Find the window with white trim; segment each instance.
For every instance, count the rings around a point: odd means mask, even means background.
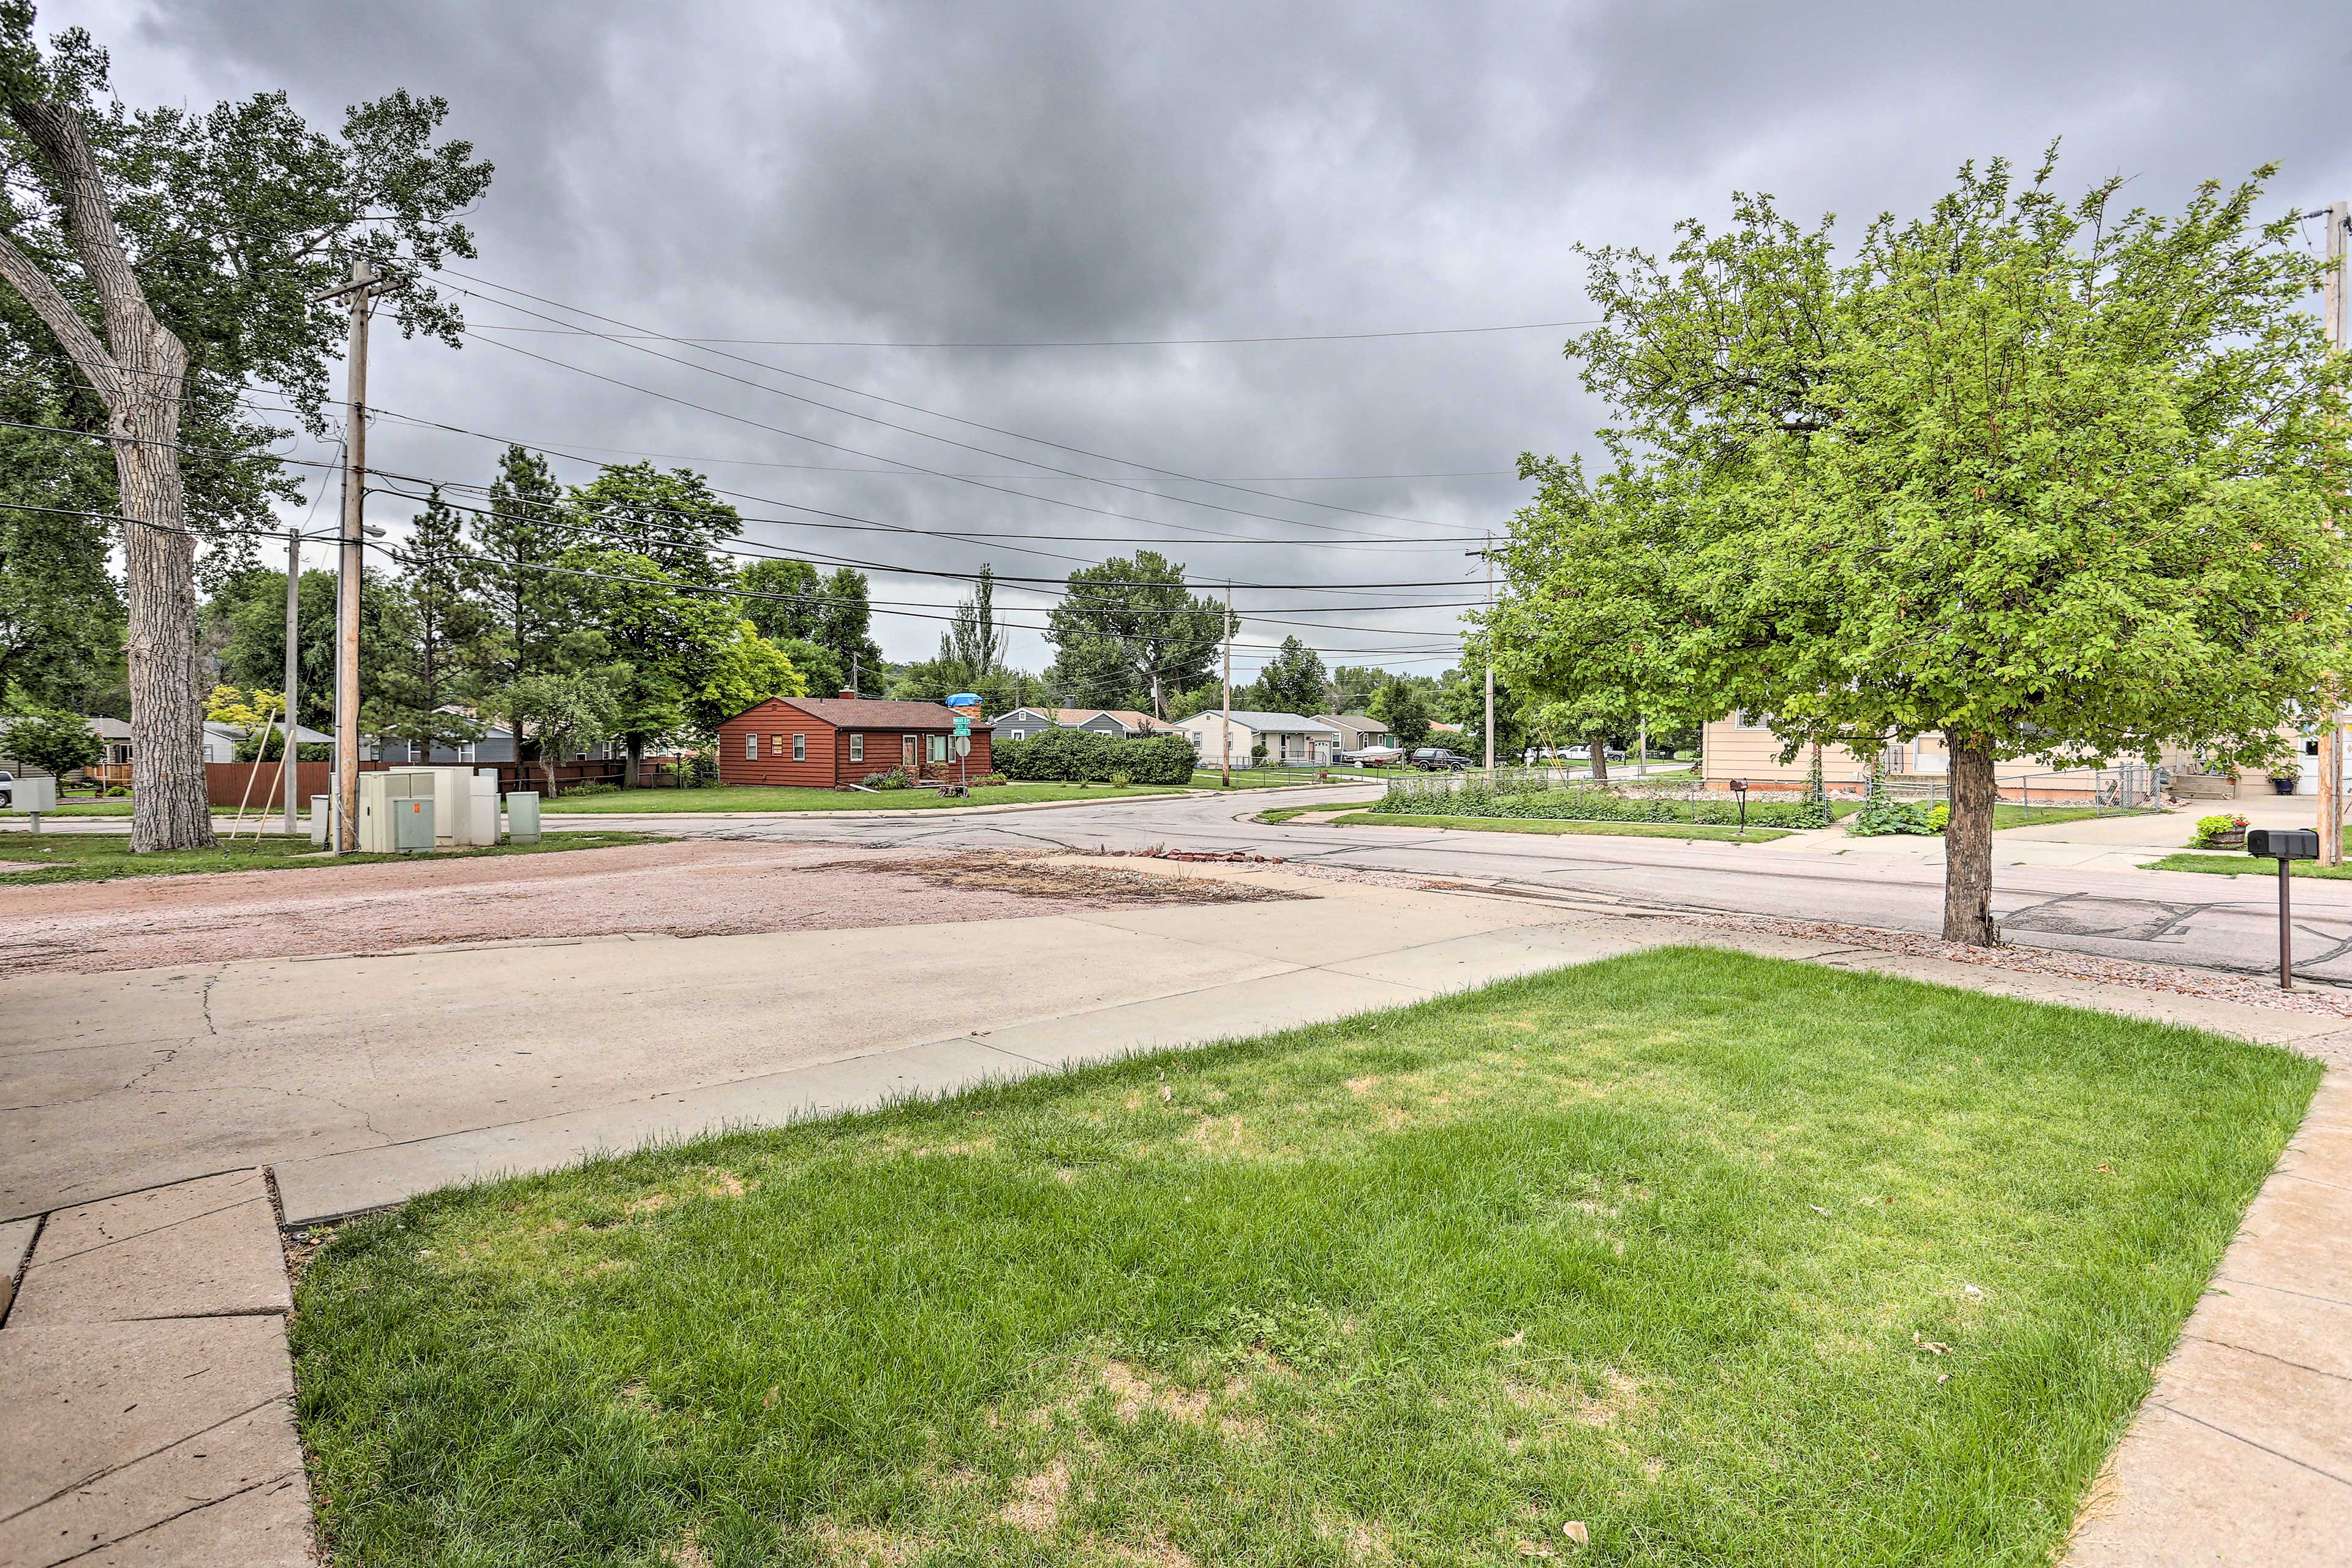
[[[792,737],[792,760],[797,763],[806,761],[806,737],[804,733],[794,733]]]
[[[949,755],[949,736],[933,734],[927,737],[927,746],[928,761],[936,763],[945,763]]]
[[[848,737],[849,750],[849,760],[854,763],[863,763],[865,759],[865,736],[861,733],[853,733]]]
[[[744,751],[745,760],[758,760],[759,751],[759,738],[757,732],[751,732],[745,735]]]

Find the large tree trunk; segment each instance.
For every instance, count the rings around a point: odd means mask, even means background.
[[[1997,797],[1993,756],[1989,744],[1953,737],[1949,755],[1950,814],[1945,835],[1947,870],[1943,933],[1944,940],[1986,948],[1996,944],[1996,933],[1991,910],[1993,817]]]
[[[1590,772],[1592,782],[1606,783],[1608,779],[1606,751],[1606,738],[1596,734],[1589,739],[1591,764]]]
[[[625,787],[633,791],[638,787],[644,744],[643,737],[632,733],[625,740]]]
[[[106,339],[103,344],[47,275],[11,242],[0,237],[0,273],[48,328],[108,407],[123,519],[128,606],[127,651],[134,795],[131,842],[134,852],[207,847],[214,843],[206,795],[202,732],[204,692],[198,670],[194,573],[194,541],[186,525],[178,451],[181,405],[189,361],[183,344],[153,314],[122,246],[79,110],[68,103],[16,100],[7,110],[53,174],[84,278],[98,302]]]

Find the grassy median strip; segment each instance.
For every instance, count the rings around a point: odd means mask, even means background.
[[[656,841],[659,836],[627,832],[569,832],[531,844],[439,851],[431,857],[392,854],[328,855],[305,836],[269,835],[224,842],[216,848],[133,853],[127,835],[91,833],[37,835],[0,833],[0,887],[100,880],[118,878],[262,870],[302,870],[416,859],[442,859],[551,853]]]
[[[1310,813],[1339,811],[1372,805],[1371,801],[1321,802],[1267,809],[1256,814],[1255,820],[1266,824],[1281,824]]]
[[[1154,786],[1037,783],[974,787],[968,797],[948,798],[928,789],[870,791],[748,785],[624,790],[602,794],[570,794],[543,801],[544,815],[779,812],[955,809],[982,805],[1172,794],[1177,786]]]
[[[303,1273],[292,1327],[303,1431],[331,1560],[340,1563],[1516,1564],[1544,1556],[1661,1564],[2045,1564],[2306,1103],[2321,1068],[2301,1057],[2167,1026],[1706,949],[1674,949],[1554,972],[1416,1006],[778,1131],[739,1134],[434,1196],[341,1230]]]
[[[2277,861],[2270,858],[2256,858],[2242,851],[2224,853],[2179,852],[2144,865],[2142,868],[2235,876],[2255,875],[2276,879]],[[2290,861],[2290,876],[2327,879],[2352,879],[2352,864],[2326,867],[2315,861]]]
[[[1751,828],[1743,833],[1735,826],[1573,820],[1550,818],[1528,819],[1396,814],[1364,812],[1332,818],[1330,826],[1391,826],[1453,830],[1552,835],[1587,835],[1640,837],[1759,843],[1791,836],[1789,831]]]

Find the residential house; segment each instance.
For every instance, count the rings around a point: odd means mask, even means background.
[[[207,719],[203,724],[205,761],[208,763],[232,763],[237,760],[235,751],[247,739],[247,732],[239,727]],[[297,723],[294,730],[297,744],[332,742],[332,735]],[[122,761],[129,762],[131,750],[126,724],[121,746]],[[115,748],[110,740],[108,751],[111,761]]]
[[[1385,722],[1366,715],[1315,715],[1315,721],[1337,731],[1340,737],[1339,750],[1343,752],[1351,752],[1370,748],[1393,746],[1396,742]]]
[[[478,763],[513,763],[517,758],[510,725],[483,722],[468,710],[455,707],[443,707],[441,712],[477,719],[483,731],[479,739],[454,747],[444,745],[433,747],[428,757],[423,745],[387,737],[381,743],[383,759],[397,765],[461,765]]]
[[[999,734],[1007,739],[1027,739],[1050,728],[1067,728],[1084,730],[1118,739],[1133,738],[1165,731],[1169,727],[1150,715],[1132,710],[1023,707],[1000,715],[991,721]]]
[[[864,699],[846,693],[837,699],[772,698],[718,726],[719,774],[722,784],[831,787],[859,783],[868,776],[899,768],[923,778],[980,777],[991,773],[991,726],[984,721],[971,721],[971,753],[960,763],[953,744],[957,713],[937,703]]]
[[[1738,711],[1704,726],[1701,759],[1702,783],[1708,789],[1727,789],[1732,778],[1745,779],[1753,791],[1802,790],[1811,772],[1810,752],[1801,751],[1785,764],[1779,759],[1783,742],[1770,728],[1769,716]],[[2041,757],[1998,762],[1995,768],[1996,787],[2002,798],[2060,802],[2095,799],[2102,773],[2145,763],[2137,758],[2093,765],[2063,765]],[[2168,747],[2159,763],[2174,778],[2176,793],[2216,798],[2272,794],[2272,784],[2258,770],[2233,782],[2221,775],[2208,775],[2191,753]],[[1939,782],[1949,774],[1949,755],[1941,734],[1931,733],[1903,743],[1889,742],[1879,757],[1883,778]],[[1872,772],[1871,756],[1843,746],[1823,745],[1822,779],[1829,789],[1853,794],[1866,784]],[[2315,778],[2316,742],[2311,742],[2305,772]]]
[[[1225,755],[1225,735],[1231,735],[1231,757],[1235,764],[1247,764],[1255,747],[1264,745],[1268,764],[1320,766],[1331,764],[1341,740],[1340,731],[1318,720],[1294,714],[1243,710],[1208,710],[1178,722],[1173,729],[1191,739],[1202,766],[1216,767]]]

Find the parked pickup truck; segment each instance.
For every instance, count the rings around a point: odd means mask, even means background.
[[[1445,748],[1420,748],[1410,753],[1410,764],[1424,771],[1463,771],[1476,765],[1471,759],[1460,755]]]

